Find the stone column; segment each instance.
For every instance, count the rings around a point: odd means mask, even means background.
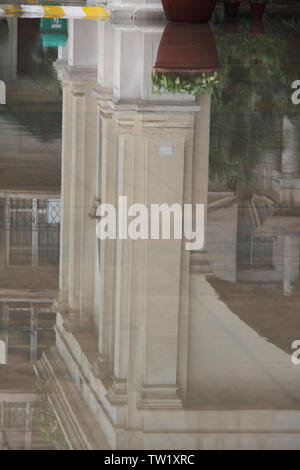
[[[131,248],[132,240],[117,238],[116,242],[115,263],[114,315],[114,347],[113,382],[108,394],[108,398],[112,404],[124,404],[127,400],[127,388],[129,359],[129,340],[131,297],[131,279],[132,269]],[[117,123],[118,143],[116,192],[118,196],[127,196],[128,205],[132,204],[133,200],[134,168],[134,153],[135,113],[125,113],[117,113],[114,117]],[[119,205],[117,200],[117,209],[120,210]]]
[[[97,63],[97,48],[98,26],[98,21],[81,21],[74,19],[68,19],[68,66],[85,67],[94,67]]]
[[[280,185],[279,188],[280,202],[288,206],[293,206],[299,203],[300,197],[300,181],[299,177],[300,169],[298,148],[299,146],[299,130],[297,125],[293,123],[291,119],[286,115],[283,120],[283,147],[281,163],[281,173],[278,177]]]
[[[206,228],[207,222],[207,205],[208,183],[209,161],[210,126],[211,95],[205,95],[203,96],[197,96],[197,102],[200,107],[200,112],[195,114],[193,155],[192,174],[192,202],[194,205],[199,204],[205,204],[205,218],[204,222]],[[195,271],[205,273],[210,271],[209,263],[207,259],[206,240],[206,230],[205,232],[204,245],[203,249],[190,252],[191,262],[191,268]]]
[[[299,169],[299,155],[298,150],[299,146],[298,144],[299,134],[298,130],[294,124],[290,120],[286,115],[283,120],[283,141],[282,164],[282,174],[295,176],[298,175]]]
[[[38,201],[35,197],[32,200],[32,266],[38,267],[38,245],[39,241],[38,224]]]
[[[289,235],[284,237],[283,267],[283,291],[285,295],[290,295],[293,291],[299,281],[299,270],[300,248],[300,239],[296,236],[291,236]]]
[[[193,204],[203,204],[207,205],[208,181],[209,157],[210,129],[210,119],[211,95],[205,95],[203,96],[197,96],[197,102],[200,107],[200,112],[195,114],[194,140],[192,176],[192,200]]]
[[[30,361],[35,362],[37,358],[37,353],[38,339],[37,334],[38,336],[37,325],[37,314],[35,310],[31,304],[30,315],[31,313],[30,324],[30,328],[31,326],[30,333]]]
[[[10,199],[8,196],[5,201],[5,229],[4,233],[5,243],[5,266],[8,267],[10,262],[10,221],[11,223],[10,216]]]
[[[1,43],[0,50],[0,58],[1,76],[0,78],[6,82],[14,80],[16,78],[17,70],[17,64],[18,58],[17,54],[18,44],[18,18],[7,18],[8,25],[9,31],[7,39]]]
[[[6,85],[4,81],[0,80],[0,104],[6,104]]]
[[[98,157],[97,146],[97,105],[94,95],[93,97],[89,86],[85,100],[85,134],[84,171],[83,196],[81,218],[81,227],[82,233],[81,237],[82,249],[80,285],[80,320],[81,326],[91,326],[92,324],[94,309],[94,280],[92,276],[95,269],[95,262],[97,254],[95,241],[96,235],[96,230],[95,221],[89,217],[96,193],[97,171],[97,161]]]
[[[83,203],[84,181],[85,131],[85,86],[81,83],[74,83],[72,89],[72,148],[71,171],[71,196],[70,203],[71,207],[70,216],[69,260],[69,299],[70,313],[78,318],[80,313],[80,280],[82,253],[82,217]]]
[[[4,199],[3,200],[3,227],[1,227],[0,232],[0,270],[4,270],[6,267],[7,256],[6,252],[7,244],[7,236],[9,236],[9,222],[10,218],[9,207],[9,199],[8,197]]]
[[[197,306],[194,300],[197,296],[199,285],[202,278],[212,273],[206,249],[207,204],[208,184],[209,158],[210,122],[210,115],[211,99],[210,95],[206,95],[197,97],[197,101],[200,106],[200,112],[195,115],[193,155],[192,174],[192,200],[193,204],[205,204],[205,232],[204,247],[201,251],[190,251],[189,301],[186,309],[182,311],[180,325],[180,343],[179,366],[179,381],[181,388],[182,397],[185,402],[188,399],[189,389],[189,375],[191,359],[191,339],[193,336],[193,322],[196,315],[197,317]]]
[[[116,125],[112,111],[108,104],[112,97],[113,93],[114,73],[116,64],[115,55],[115,27],[110,23],[98,22],[98,50],[97,73],[97,101],[98,107],[97,120],[98,138],[97,142],[98,150],[98,162],[97,171],[96,194],[99,202],[112,204],[116,207],[116,186],[117,142]],[[99,376],[106,376],[113,372],[113,315],[115,280],[115,240],[101,240],[96,238],[97,255],[95,265],[95,321],[98,327],[98,353],[97,358],[94,362],[94,373]]]
[[[148,408],[171,407],[176,408],[182,406],[177,391],[178,322],[181,305],[181,278],[183,269],[187,280],[189,271],[189,255],[183,253],[182,240],[157,240],[153,241],[117,239],[115,254],[115,279],[112,271],[108,274],[114,252],[109,250],[110,242],[100,243],[100,288],[102,302],[99,319],[99,346],[100,356],[106,349],[110,355],[108,344],[111,338],[114,345],[112,374],[114,378],[108,396],[112,403],[121,404],[127,402],[127,386],[131,386],[130,400],[139,399],[140,407]],[[175,96],[165,93],[161,96],[152,95],[151,73],[163,28],[151,27],[146,30],[134,27],[125,29],[114,24],[114,77],[112,90],[113,98],[109,104],[116,125],[115,129],[117,142],[117,179],[116,196],[127,196],[128,207],[133,203],[145,203],[149,208],[151,203],[183,204],[191,201],[192,184],[191,179],[194,115],[199,108],[193,96]],[[113,327],[109,336],[107,328],[111,306]],[[104,85],[103,71],[98,69],[99,84]],[[110,298],[109,283],[113,286],[114,297]],[[112,83],[110,79],[106,83],[106,89],[110,89]],[[157,277],[157,265],[163,274]],[[165,342],[163,337],[167,331],[168,337]],[[105,188],[100,191],[105,195]],[[108,169],[104,167],[105,175]],[[102,184],[107,180],[102,178]]]
[[[99,258],[99,282],[98,286],[99,330],[98,342],[99,346],[99,360],[102,365],[102,373],[106,373],[111,370],[113,358],[113,347],[112,338],[113,316],[115,281],[115,260],[116,240],[105,239],[107,240],[97,240]],[[99,128],[100,134],[99,143],[100,147],[99,152],[100,156],[99,163],[99,185],[98,192],[101,202],[111,204],[116,208],[117,198],[116,192],[117,180],[117,145],[116,124],[112,112],[105,101],[99,100]]]
[[[90,95],[96,80],[97,46],[98,22],[92,22],[78,21],[70,19],[68,23],[68,31],[69,35],[67,46],[59,51],[59,57],[55,64],[60,79],[63,85],[63,124],[62,179],[62,216],[61,239],[60,276],[60,293],[57,306],[60,311],[69,311],[76,321],[84,324],[90,320],[93,294],[87,274],[88,266],[92,267],[94,255],[89,242],[93,224],[88,217],[88,213],[92,204],[92,197],[95,160],[95,147],[96,133],[94,121],[96,115],[94,101]]]
[[[178,388],[179,319],[183,305],[181,285],[182,280],[189,272],[189,263],[185,257],[185,240],[174,240],[171,236],[171,240],[150,240],[145,242],[143,264],[139,257],[135,257],[135,262],[140,262],[140,284],[144,283],[144,363],[143,382],[139,407],[145,409],[174,408],[181,408],[182,404]],[[139,151],[135,154],[145,164],[139,163],[139,171],[136,175],[137,184],[144,192],[144,199],[150,209],[150,204],[178,204],[182,207],[184,203],[191,201],[191,173],[194,114],[188,112],[141,115],[142,127]]]
[[[115,48],[115,44],[114,35],[115,33],[113,25],[111,23],[99,22],[98,27],[98,49],[97,72],[97,82],[101,87],[102,93],[111,92],[113,87]]]
[[[55,310],[59,312],[67,312],[69,307],[68,300],[69,278],[69,250],[70,228],[71,193],[71,170],[72,148],[72,105],[71,82],[67,81],[61,81],[63,92],[62,132],[62,158],[61,181],[61,213],[60,236],[60,253],[59,276],[59,295],[57,300],[54,304]]]
[[[26,405],[25,423],[25,427],[24,434],[25,432],[24,439],[24,446],[25,450],[31,450],[32,446],[32,418],[33,410],[31,402],[27,402]]]

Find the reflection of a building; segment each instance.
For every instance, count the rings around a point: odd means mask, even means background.
[[[226,190],[209,193],[208,232],[214,223],[216,228],[209,234],[206,250],[189,254],[181,241],[96,240],[95,208],[99,200],[116,205],[119,195],[126,195],[129,203],[207,203],[210,110],[210,98],[206,96],[196,99],[184,96],[180,100],[167,94],[158,97],[151,95],[151,72],[162,31],[159,26],[122,26],[82,22],[69,22],[69,45],[60,51],[56,67],[63,88],[62,217],[60,269],[60,293],[57,301],[56,346],[39,361],[39,372],[71,448],[155,448],[266,448],[278,445],[291,446],[299,444],[299,402],[297,396],[300,381],[288,355],[263,339],[237,317],[220,298],[208,279],[213,279],[214,259],[224,257],[219,243],[236,250],[237,215],[238,209],[234,194]],[[215,272],[222,279],[221,268]]]
[[[279,135],[271,151],[262,154],[255,171],[255,183],[251,183],[253,191],[249,191],[244,200],[236,197],[236,193],[224,188],[216,191],[212,189],[209,194],[210,201],[209,208],[211,223],[209,227],[209,257],[215,272],[220,278],[229,281],[237,282],[264,283],[282,291],[288,295],[295,290],[299,280],[299,165],[298,158],[297,123],[292,123],[286,115],[281,122],[281,129],[278,117],[273,124]],[[224,245],[224,231],[220,232],[220,227],[226,227],[226,242]]]
[[[1,100],[0,163],[1,169],[0,186],[0,369],[0,449],[27,449],[43,447],[51,447],[41,436],[34,418],[38,398],[35,392],[35,377],[33,371],[33,365],[45,349],[54,342],[53,325],[56,317],[50,307],[57,291],[59,248],[60,210],[60,135],[47,139],[42,134],[42,127],[38,123],[41,111],[40,104],[47,101],[49,114],[59,112],[58,98],[48,93],[48,98],[44,99],[45,91],[39,82],[39,76],[33,78],[25,74],[20,64],[24,61],[24,55],[18,39],[18,30],[23,41],[26,36],[22,22],[14,17],[0,24],[1,33],[4,39],[0,47],[0,77],[5,84],[5,99]],[[33,28],[31,36],[37,28]]]
[[[6,350],[5,357],[1,359],[1,364],[35,361],[45,347],[53,342],[52,328],[54,316],[50,309],[50,304],[55,295],[57,278],[56,270],[58,265],[59,247],[60,199],[46,199],[47,195],[26,192],[21,199],[20,194],[10,191],[4,192],[1,201],[1,222],[0,234],[1,256],[0,279],[1,311],[1,326],[4,331]]]

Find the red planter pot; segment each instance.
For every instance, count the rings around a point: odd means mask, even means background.
[[[213,33],[208,24],[166,24],[160,43],[157,55],[156,63],[154,69],[158,72],[167,73],[192,74],[198,74],[204,72],[211,72],[220,70],[219,59]]]
[[[231,18],[235,18],[237,17],[240,5],[240,2],[236,2],[232,3],[224,3],[225,13],[226,11],[226,16]]]
[[[265,10],[266,4],[265,2],[250,2],[251,12],[252,18],[255,19],[261,19],[263,16]]]
[[[168,20],[174,22],[208,22],[210,19],[216,4],[216,0],[162,0],[162,3],[165,15]]]

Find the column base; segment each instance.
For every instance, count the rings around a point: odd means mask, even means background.
[[[61,291],[60,291],[57,297],[51,306],[52,310],[58,313],[64,314],[69,312],[69,306],[67,294]]]
[[[142,395],[140,400],[137,405],[137,409],[182,409],[183,407],[182,402],[178,394],[178,386],[166,385],[148,386],[144,385]]]
[[[190,258],[190,271],[191,273],[207,275],[213,275],[214,273],[210,264],[207,258],[207,251],[191,251]]]
[[[108,391],[107,396],[107,398],[111,405],[118,406],[122,406],[127,404],[128,397],[127,394],[127,381],[114,378],[111,386]]]
[[[90,331],[92,328],[92,321],[89,317],[85,317],[81,316],[79,311],[73,311],[69,310],[66,314],[61,314],[63,313],[59,312],[62,316],[64,320],[64,328],[68,331],[76,332],[85,331]]]
[[[96,356],[95,360],[91,362],[91,370],[95,378],[100,378],[100,379],[104,378],[108,376],[108,359],[102,356],[98,353]]]

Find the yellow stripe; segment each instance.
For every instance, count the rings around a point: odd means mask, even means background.
[[[15,5],[8,5],[3,8],[5,14],[9,14],[22,13],[22,9],[19,6]]]
[[[60,6],[43,6],[44,12],[44,17],[53,18],[65,17],[65,13],[62,7]]]
[[[77,7],[80,8],[85,16],[82,17],[82,19],[88,19],[101,20],[105,19],[109,17],[109,15],[103,7]],[[64,10],[62,6],[46,5],[40,5],[43,9],[44,13],[43,17],[50,18],[59,18],[68,16]],[[22,6],[14,5],[4,5],[3,10],[5,15],[9,15],[20,16],[23,12]],[[35,4],[39,4],[39,0],[27,0],[27,3]],[[27,13],[29,13],[29,9]]]
[[[107,13],[104,9],[103,7],[84,7],[83,5],[82,9],[86,15],[86,17],[91,18],[103,19],[108,18],[108,14]]]

